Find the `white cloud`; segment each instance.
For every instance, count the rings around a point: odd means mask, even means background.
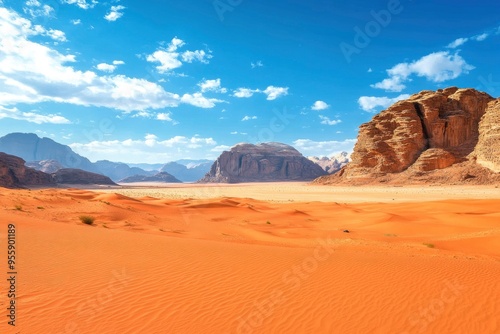
[[[97,3],[98,5],[98,1],[94,0],[62,0],[62,3],[70,4],[74,4],[81,8],[86,10],[92,8],[94,8]]]
[[[104,160],[123,161],[125,157],[127,163],[164,163],[170,161],[187,158],[198,159],[207,158],[212,159],[217,146],[217,142],[212,138],[205,138],[198,136],[189,137],[183,136],[175,136],[161,141],[159,136],[150,133],[145,135],[143,139],[110,140],[106,141],[94,141],[87,143],[74,143],[69,145],[72,149],[94,161],[99,160]]]
[[[221,153],[224,151],[229,151],[231,148],[231,146],[224,145],[220,145],[215,147],[211,150],[211,152],[215,152],[220,154]]]
[[[233,95],[234,97],[243,98],[247,98],[251,97],[256,93],[263,93],[267,95],[267,100],[274,100],[282,96],[288,95],[288,87],[281,87],[269,86],[264,90],[257,89],[241,88],[235,89]]]
[[[358,103],[361,108],[365,111],[372,112],[376,111],[377,108],[386,108],[395,103],[401,100],[407,99],[411,96],[407,94],[402,94],[397,97],[393,98],[385,97],[363,96],[358,99]]]
[[[159,113],[156,115],[156,119],[159,120],[164,121],[173,122],[173,119],[171,117],[171,113]]]
[[[17,107],[11,108],[7,108],[0,106],[0,119],[7,118],[25,121],[38,124],[50,123],[53,124],[70,124],[71,122],[63,116],[52,114],[44,115],[33,112],[23,112],[16,108]]]
[[[123,10],[127,8],[121,5],[116,5],[118,6],[111,6],[109,14],[108,12],[104,17],[107,21],[112,22],[116,21],[124,15]]]
[[[453,48],[453,49],[463,45],[464,44],[470,39],[467,38],[458,38],[447,46],[447,48]]]
[[[54,40],[61,42],[63,42],[67,41],[65,34],[65,33],[59,30],[51,29],[50,29],[46,31],[45,34],[46,35]]]
[[[373,72],[372,68],[370,68],[366,71],[369,73],[372,73]]]
[[[174,52],[179,48],[184,46],[185,44],[185,42],[177,37],[174,37],[169,44],[167,48],[167,51],[170,52]]]
[[[329,157],[344,151],[351,153],[357,140],[355,139],[346,139],[342,141],[315,141],[308,139],[298,139],[293,142],[292,146],[294,147],[305,156],[319,156],[317,157],[325,156]]]
[[[330,107],[326,102],[319,100],[315,102],[311,108],[313,110],[319,111],[328,109]]]
[[[387,78],[375,84],[371,85],[369,85],[373,88],[383,89],[387,91],[394,92],[400,92],[407,87],[402,82],[402,77],[396,76],[392,76],[394,77]]]
[[[210,80],[204,80],[197,85],[201,88],[201,92],[213,91],[215,92],[222,93],[226,93],[228,89],[221,87],[221,80],[219,77],[218,79]]]
[[[244,116],[242,120],[240,121],[244,121],[255,120],[259,118],[256,116]]]
[[[213,98],[209,98],[205,97],[202,93],[196,92],[198,93],[190,94],[184,94],[181,99],[181,102],[202,108],[211,108],[215,107],[216,103],[220,103],[225,102],[225,101]]]
[[[81,23],[81,19],[73,19],[75,20],[71,20],[71,23],[74,25],[80,25]]]
[[[181,56],[183,61],[189,63],[191,63],[196,60],[202,63],[207,64],[209,63],[209,58],[210,60],[213,56],[212,55],[208,53],[208,54],[203,50],[197,50],[193,51],[185,51]]]
[[[482,41],[486,40],[489,36],[489,34],[488,33],[484,33],[473,37],[474,40],[478,41]]]
[[[103,63],[101,63],[96,66],[97,69],[104,72],[111,73],[115,71],[116,70],[116,66],[114,65]]]
[[[252,69],[259,67],[263,67],[264,66],[263,62],[259,60],[260,61],[258,61],[254,63],[252,61],[251,65]]]
[[[412,75],[423,77],[430,81],[438,83],[454,79],[476,68],[468,64],[458,53],[451,54],[447,51],[442,51],[429,54],[411,63],[401,63],[396,65],[387,71],[389,78],[370,86],[370,87],[384,89],[387,91],[400,92],[406,87],[403,83],[411,79]]]
[[[111,63],[113,64],[101,63],[96,66],[96,67],[98,70],[109,73],[113,73],[116,70],[117,66],[125,64],[123,61],[116,60]]]
[[[329,118],[325,116],[321,115],[319,115],[319,117],[321,120],[321,124],[328,125],[336,125],[342,122],[341,120],[332,120]]]
[[[39,17],[49,17],[54,13],[54,9],[51,6],[47,5],[43,5],[37,0],[29,0],[25,3],[26,7],[22,8],[24,12],[34,18]]]
[[[97,106],[111,108],[124,111],[136,111],[177,106],[180,102],[179,95],[166,92],[161,86],[143,79],[132,78],[121,75],[111,76],[100,76],[91,71],[82,71],[74,69],[70,64],[76,62],[76,56],[69,54],[63,54],[46,45],[30,41],[30,37],[45,34],[45,29],[32,25],[30,21],[21,17],[15,12],[5,8],[0,8],[0,35],[2,39],[0,46],[0,86],[2,90],[0,97],[0,106],[6,106],[23,103],[54,102],[85,106]]]
[[[201,62],[207,64],[212,57],[213,56],[202,50],[190,51],[186,51],[181,54],[177,50],[185,45],[184,41],[176,37],[174,37],[167,47],[158,49],[154,53],[147,56],[146,59],[148,62],[161,64],[156,67],[157,71],[163,74],[180,67],[185,63],[191,63],[196,60]]]
[[[261,91],[257,90],[259,89],[255,90],[247,88],[237,88],[239,89],[235,90],[233,96],[240,98],[248,98],[254,95],[254,93],[259,92]]]
[[[280,96],[284,96],[288,95],[288,87],[281,87],[269,86],[262,92],[265,93],[267,96],[267,100],[274,100],[280,97]]]

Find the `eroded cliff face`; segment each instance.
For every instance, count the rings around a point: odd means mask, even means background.
[[[31,186],[54,186],[55,183],[50,175],[33,169],[25,166],[25,161],[21,158],[0,152],[0,187],[13,188],[21,188]]]
[[[452,87],[442,90],[434,91],[423,91],[395,104],[377,115],[369,122],[361,125],[357,143],[351,156],[352,160],[334,179],[322,178],[318,183],[328,183],[334,181],[378,180],[384,182],[399,181],[415,179],[424,180],[426,175],[440,175],[437,170],[445,170],[453,166],[464,169],[461,173],[469,174],[466,170],[483,175],[477,179],[488,180],[487,174],[500,172],[500,100],[494,98],[485,93],[472,89],[461,89]],[[482,172],[483,166],[489,169]]]
[[[477,163],[497,173],[500,173],[500,98],[494,101],[489,103],[486,112],[479,125],[479,139],[477,144],[473,153],[475,156]]]
[[[276,143],[264,143],[259,145],[245,144],[240,144],[235,146],[229,151],[223,152],[219,158],[214,162],[209,173],[198,182],[234,183],[245,182],[295,181],[309,181],[326,173],[322,168],[306,158],[292,147],[284,144]]]
[[[361,126],[359,137],[352,156],[352,161],[346,168],[343,175],[347,178],[383,176],[388,173],[401,173],[412,166],[423,171],[446,168],[457,162],[463,162],[474,150],[479,138],[479,123],[494,99],[487,94],[471,89],[459,89],[454,87],[434,92],[426,91],[413,95],[407,100],[401,101],[374,117],[370,122]]]

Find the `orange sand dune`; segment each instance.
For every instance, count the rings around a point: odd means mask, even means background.
[[[29,191],[0,189],[1,252],[7,253],[7,224],[15,224],[17,243],[17,316],[15,328],[7,325],[7,309],[9,300],[3,291],[0,300],[0,308],[5,310],[0,325],[0,333],[355,333],[500,333],[500,199],[446,200],[424,202],[372,203],[344,203],[309,201],[286,203],[268,202],[236,197],[168,199],[145,196],[134,198],[119,194],[74,189]],[[83,215],[94,216],[94,226],[82,224],[78,218]],[[9,290],[8,281],[2,278],[1,291]],[[6,277],[7,265],[5,257],[0,263]]]

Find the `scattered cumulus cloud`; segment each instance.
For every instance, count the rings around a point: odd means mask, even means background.
[[[319,115],[320,121],[321,119],[321,124],[328,125],[336,125],[342,122],[343,121],[336,119],[338,120],[331,120],[330,118],[323,115]]]
[[[181,53],[178,49],[185,45],[184,41],[176,37],[175,36],[166,48],[160,48],[146,57],[146,61],[153,63],[160,63],[156,68],[158,72],[163,74],[180,67],[185,63],[191,63],[196,60],[207,65],[212,57],[211,53],[207,53],[203,50],[189,51],[185,51]]]
[[[267,100],[274,100],[282,96],[284,96],[288,95],[288,92],[289,88],[287,87],[281,87],[269,86],[262,92],[267,95]]]
[[[274,100],[282,96],[288,95],[289,87],[282,87],[268,86],[265,90],[255,89],[243,88],[239,88],[233,91],[233,96],[239,98],[247,98],[252,97],[256,93],[262,93],[267,95],[267,100]]]
[[[447,46],[447,48],[451,48],[453,49],[463,45],[464,44],[470,39],[467,38],[458,38]]]
[[[312,110],[319,111],[328,109],[330,107],[326,102],[319,100],[315,102],[311,108]]]
[[[163,163],[180,159],[192,156],[209,158],[213,158],[213,152],[220,152],[217,150],[213,151],[217,146],[217,142],[212,138],[206,138],[195,135],[191,137],[183,136],[176,136],[162,140],[159,136],[150,133],[145,135],[143,139],[133,139],[101,141],[94,141],[86,143],[74,143],[69,145],[74,151],[88,157],[93,161],[100,160],[106,160],[123,161],[123,156],[127,157],[128,161],[124,161],[128,163]]]
[[[21,112],[18,108],[14,107],[12,108],[8,108],[0,106],[0,119],[8,118],[18,120],[25,121],[37,124],[43,124],[47,123],[54,124],[70,124],[71,122],[63,116],[52,114],[45,115],[34,112]]]
[[[425,77],[427,80],[438,83],[454,79],[463,74],[467,74],[476,67],[470,65],[457,53],[451,54],[447,51],[443,51],[430,54],[410,63],[401,63],[396,65],[387,71],[389,78],[370,86],[373,88],[378,88],[393,92],[400,92],[406,88],[405,82],[410,80],[413,75],[420,77]]]
[[[292,146],[294,147],[304,155],[307,156],[315,156],[320,157],[325,156],[330,157],[343,151],[351,153],[357,140],[355,139],[348,139],[341,141],[315,141],[308,139],[298,139],[293,142]]]
[[[118,6],[111,6],[110,10],[104,17],[107,21],[112,22],[116,21],[124,15],[123,10],[127,8],[121,5],[116,5]]]
[[[76,56],[71,54],[64,54],[44,44],[37,43],[30,40],[32,36],[43,35],[48,31],[38,26],[33,26],[30,21],[21,17],[15,12],[6,8],[0,8],[0,35],[2,39],[0,46],[0,86],[2,90],[0,97],[0,106],[9,106],[19,103],[25,103],[30,104],[44,102],[68,103],[73,105],[106,107],[127,112],[170,107],[176,107],[180,102],[180,96],[166,91],[159,85],[144,79],[132,78],[121,75],[101,76],[92,71],[83,71],[74,69],[72,65],[76,60]]]
[[[411,96],[408,94],[402,94],[394,98],[384,97],[367,96],[363,96],[358,99],[358,103],[361,108],[365,111],[369,112],[373,112],[380,108],[386,108],[395,103],[401,100],[407,99]]]
[[[101,63],[97,65],[96,68],[101,71],[111,73],[115,71],[116,67],[117,66],[105,63]]]
[[[204,92],[211,91],[219,93],[227,93],[227,89],[222,87],[221,84],[221,80],[219,77],[218,79],[208,80],[204,80],[197,85],[201,88],[201,90],[202,94]]]
[[[262,67],[264,66],[263,62],[259,60],[260,61],[254,62],[256,63],[252,62],[251,64],[251,68],[254,69],[258,67]]]
[[[259,118],[256,116],[244,116],[241,121],[244,121],[255,120]]]
[[[49,17],[53,15],[54,11],[54,10],[51,6],[44,4],[37,0],[29,0],[25,2],[25,6],[23,9],[24,12],[34,18],[39,17]]]
[[[166,112],[168,113],[160,113],[156,114],[156,119],[160,121],[164,121],[174,123],[172,124],[176,125],[179,123],[174,120],[173,120],[171,116],[172,116],[170,112]]]
[[[82,19],[75,19],[71,20],[71,23],[74,25],[80,25],[82,23],[81,20]]]
[[[247,88],[239,88],[235,90],[233,96],[240,98],[248,98],[253,96],[255,92],[256,93],[261,91],[257,89],[255,90]]]
[[[113,73],[119,65],[123,65],[125,63],[122,61],[116,60],[111,63],[113,64],[101,63],[97,65],[96,64],[96,68],[101,71],[109,73]]]
[[[486,40],[489,36],[489,34],[488,33],[484,33],[473,37],[474,40],[482,42],[480,41],[482,41]]]
[[[68,4],[72,4],[76,5],[80,8],[85,10],[93,8],[98,4],[98,1],[94,0],[61,0],[62,2],[63,3]]]
[[[197,93],[191,94],[184,94],[181,99],[181,102],[202,108],[211,108],[215,107],[216,103],[221,103],[226,101],[222,100],[221,100],[213,98],[209,98],[205,97],[202,93],[198,92]]]

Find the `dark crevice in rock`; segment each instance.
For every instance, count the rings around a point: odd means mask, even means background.
[[[419,116],[421,123],[421,125],[425,141],[426,141],[426,146],[425,144],[424,150],[428,149],[430,146],[430,137],[427,128],[425,124],[425,120],[423,112],[421,107],[419,103],[418,102],[414,102],[413,104],[418,116]]]

